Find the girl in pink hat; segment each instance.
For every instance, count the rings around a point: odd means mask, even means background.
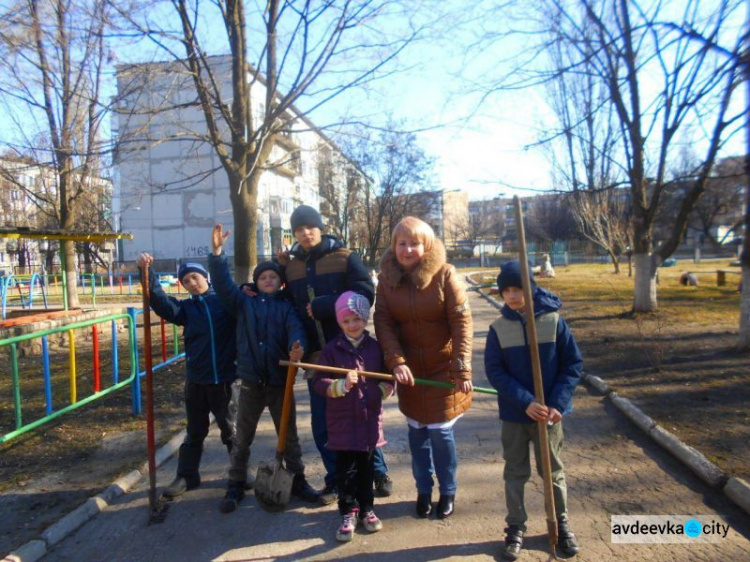
[[[338,506],[342,521],[336,533],[337,540],[347,542],[352,540],[356,528],[359,523],[369,532],[376,532],[382,529],[382,523],[374,512],[373,473],[373,452],[384,445],[382,400],[392,395],[394,391],[393,385],[373,378],[359,377],[356,371],[383,371],[382,351],[378,343],[365,329],[370,313],[370,303],[364,296],[349,290],[339,296],[335,304],[336,318],[342,332],[326,345],[318,359],[318,364],[350,369],[348,374],[339,376],[317,370],[313,384],[316,392],[326,397],[328,439],[326,447],[337,454],[337,483],[339,491]]]

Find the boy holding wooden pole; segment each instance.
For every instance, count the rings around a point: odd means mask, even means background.
[[[568,522],[566,481],[561,457],[563,446],[562,416],[572,411],[572,396],[581,376],[582,358],[574,337],[558,311],[562,304],[557,296],[536,286],[531,277],[531,288],[544,391],[545,406],[536,401],[535,397],[527,330],[526,305],[522,284],[521,264],[517,261],[504,263],[497,279],[498,288],[505,303],[500,316],[489,328],[485,349],[485,369],[488,380],[498,391],[498,401],[502,426],[502,441],[505,464],[504,475],[506,503],[508,511],[505,543],[502,553],[504,559],[515,560],[519,557],[526,528],[527,515],[524,505],[524,487],[531,475],[529,443],[533,443],[537,469],[541,476],[540,462],[541,456],[537,422],[546,422],[548,426],[550,457],[558,540],[557,545],[564,554],[570,556],[578,553],[579,548]]]

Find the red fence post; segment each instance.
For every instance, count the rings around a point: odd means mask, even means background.
[[[161,350],[162,362],[165,362],[167,359],[166,332],[165,331],[165,320],[162,318],[160,318],[161,340]]]
[[[94,384],[94,392],[101,392],[100,369],[100,357],[98,333],[97,325],[95,323],[92,327],[93,355]]]

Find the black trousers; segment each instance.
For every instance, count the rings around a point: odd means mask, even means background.
[[[358,507],[361,515],[373,509],[374,503],[373,485],[374,479],[373,456],[374,451],[337,451],[337,483],[339,490],[338,508],[341,515],[349,513],[353,508]]]
[[[234,430],[234,425],[229,406],[232,394],[230,382],[215,384],[200,384],[186,380],[185,387],[185,403],[187,419],[187,434],[180,448],[177,475],[186,479],[188,486],[196,486],[200,484],[199,467],[203,449],[203,442],[208,434],[210,425],[209,414],[213,414],[220,429],[221,440],[231,452],[231,441]]]

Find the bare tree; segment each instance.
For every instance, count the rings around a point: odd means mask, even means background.
[[[545,243],[552,243],[556,241],[569,240],[576,237],[578,233],[576,219],[568,196],[559,194],[538,196],[528,200],[530,207],[524,218],[524,222],[530,240]]]
[[[376,265],[379,253],[388,242],[388,237],[392,229],[401,218],[410,214],[423,215],[432,207],[429,195],[417,192],[424,189],[433,162],[417,144],[416,134],[402,131],[401,124],[390,121],[386,129],[376,132],[366,131],[358,137],[349,136],[342,144],[343,151],[371,178],[372,183],[367,185],[361,198],[365,223],[367,264],[370,268]]]
[[[733,22],[742,6],[740,1],[722,1],[711,14],[698,9],[700,1],[687,1],[678,14],[669,13],[666,5],[660,2],[647,5],[627,0],[565,2],[552,0],[548,4],[553,24],[552,32],[577,53],[578,59],[554,72],[558,76],[584,68],[606,87],[609,96],[602,108],[613,108],[621,138],[622,166],[626,173],[633,207],[633,255],[636,271],[633,309],[639,313],[657,308],[656,272],[661,262],[673,253],[684,235],[692,209],[705,190],[709,176],[723,143],[741,126],[744,111],[732,107],[732,95],[739,81],[739,58],[721,58],[706,45],[693,41],[677,28],[661,22],[678,21],[680,28],[689,28],[728,43],[727,51],[739,54],[741,47],[741,36]],[[658,241],[654,239],[654,224],[662,203],[670,162],[686,137],[702,150],[700,167],[691,186],[680,199],[675,222],[665,238]]]
[[[695,231],[699,232],[717,249],[740,235],[745,215],[741,212],[745,189],[748,179],[744,172],[744,157],[729,157],[718,162],[708,182],[705,193],[698,202],[690,218],[690,227]]]
[[[108,109],[102,90],[109,54],[104,40],[110,11],[106,2],[97,0],[27,0],[5,5],[0,16],[0,95],[5,106],[6,126],[13,127],[16,140],[10,148],[17,156],[25,156],[54,170],[54,190],[45,196],[54,197],[54,205],[49,207],[57,227],[65,231],[76,231],[78,218],[92,177],[99,173],[101,158],[108,148],[102,137],[102,125]],[[75,243],[67,240],[63,245],[68,304],[73,307],[78,306],[75,264]],[[29,195],[37,199],[46,195]]]
[[[331,150],[328,146],[319,151],[319,191],[321,199],[321,214],[328,219],[327,231],[352,247],[359,241],[358,228],[361,218],[362,208],[361,199],[366,187],[366,177],[358,171],[353,163],[347,160],[339,152]]]
[[[578,49],[554,34],[550,42],[549,55],[554,70],[576,67],[575,72],[563,72],[546,84],[550,94],[550,105],[559,122],[560,130],[553,130],[545,140],[553,167],[553,183],[559,190],[573,192],[567,199],[580,234],[606,252],[612,262],[615,273],[619,273],[620,254],[632,244],[632,231],[629,194],[618,188],[622,179],[622,171],[617,165],[620,137],[615,123],[613,106],[608,103],[609,93],[607,86],[596,76],[595,69],[589,68],[591,57],[580,58]],[[592,32],[584,30],[584,51],[594,55]]]
[[[349,89],[359,87],[380,76],[386,67],[415,38],[416,30],[397,35],[378,28],[378,21],[398,7],[385,0],[346,0],[323,2],[284,0],[269,0],[262,9],[246,5],[245,0],[221,0],[203,3],[176,0],[168,2],[146,2],[145,9],[132,11],[118,3],[120,12],[185,68],[193,83],[198,105],[205,119],[206,131],[197,136],[211,145],[228,179],[235,231],[235,275],[241,279],[249,278],[256,259],[257,215],[259,181],[264,172],[298,158],[295,148],[279,151],[274,149],[283,144],[283,137],[310,127],[305,118]],[[224,43],[231,67],[230,77],[219,74],[214,67],[215,59],[208,54],[219,40]],[[179,24],[179,32],[173,33],[169,22],[163,22],[164,11],[160,8],[171,10]],[[403,13],[398,22],[408,24],[409,18]],[[221,85],[230,84],[227,92]]]

